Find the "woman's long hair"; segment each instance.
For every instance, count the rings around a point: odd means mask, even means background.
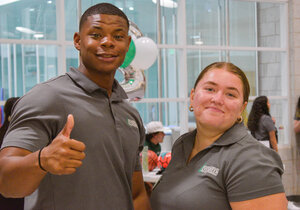
[[[266,115],[270,116],[269,109],[267,104],[268,102],[268,98],[265,96],[258,96],[254,101],[248,119],[248,125],[247,123],[248,128],[251,132],[252,136],[258,128],[258,123],[262,115]]]
[[[14,97],[7,99],[7,100],[4,106],[4,115],[5,119],[3,124],[0,129],[0,147],[2,144],[2,142],[5,134],[8,128],[11,116],[11,113],[13,106],[15,103],[19,98],[20,97]]]
[[[300,96],[299,96],[297,105],[295,114],[296,118],[298,118],[299,120],[300,116]]]

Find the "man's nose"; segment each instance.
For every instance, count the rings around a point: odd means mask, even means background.
[[[100,42],[101,45],[105,47],[112,47],[114,44],[113,40],[111,36],[106,36],[102,38]]]

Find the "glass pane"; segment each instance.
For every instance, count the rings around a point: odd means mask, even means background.
[[[23,39],[32,39],[36,40],[39,39],[56,40],[56,5],[55,0],[40,1],[41,0],[31,0],[30,3],[26,0],[16,0],[11,3],[0,3],[0,38]]]
[[[178,57],[178,51],[175,49],[162,49],[161,51],[162,65],[162,79],[161,77],[162,83],[162,97],[165,98],[175,98],[179,97],[179,90],[178,92],[179,84],[179,80],[178,76],[179,76],[178,68],[178,64],[177,62],[179,58]]]
[[[161,116],[163,125],[169,127],[177,127],[180,125],[179,118],[179,106],[180,102],[170,102],[154,103],[148,102],[150,103],[143,103],[139,102],[137,103],[133,102],[132,104],[139,112],[143,120],[144,124],[146,124],[151,121],[159,121],[160,119],[160,114]]]
[[[73,40],[73,36],[75,32],[79,31],[79,20],[78,15],[77,0],[65,0],[64,10],[65,14],[65,20],[66,40]]]
[[[223,51],[214,51],[194,50],[188,50],[187,53],[187,59],[188,79],[188,94],[189,96],[191,90],[194,86],[194,84],[198,76],[203,69],[210,64],[214,62],[220,61],[224,61],[225,59],[225,52]]]
[[[281,4],[269,3],[257,3],[257,13],[258,35],[258,46],[263,47],[278,47],[282,46],[281,39],[281,30],[285,30],[280,28],[283,26],[281,24],[281,18],[283,18],[282,10],[281,8]]]
[[[3,95],[4,100],[10,97],[17,96],[21,96],[31,89],[36,84],[47,80],[53,77],[57,76],[57,46],[31,45],[3,44],[1,44],[0,47],[0,74],[0,85],[3,90]]]
[[[146,87],[145,94],[145,98],[158,98],[159,96],[159,82],[158,77],[159,79],[158,72],[157,60],[150,68],[145,71],[144,72],[146,80]]]
[[[152,1],[146,0],[140,0],[138,1],[124,1],[126,2],[126,6],[124,10],[123,10],[128,17],[130,21],[131,21],[136,24],[144,36],[151,38],[155,43],[157,40],[157,16],[156,3],[155,5]]]
[[[253,2],[230,1],[229,2],[229,23],[230,29],[229,34],[230,40],[229,45],[236,46],[256,46],[256,4],[257,3]]]
[[[259,91],[258,95],[275,96],[280,96],[285,95],[283,91],[283,87],[286,87],[286,84],[284,84],[284,76],[282,75],[286,75],[286,71],[282,62],[282,53],[278,52],[258,52],[258,83]]]
[[[177,31],[176,33],[177,25],[177,19],[180,18],[177,14],[177,9],[178,5],[177,1],[162,0],[160,1],[161,9],[161,40],[162,44],[176,44],[177,42]]]
[[[66,67],[67,67],[66,71],[68,72],[71,66],[72,67],[77,68],[79,65],[79,57],[77,49],[76,50],[74,46],[67,46],[66,49]]]
[[[230,61],[241,69],[243,70],[247,77],[250,85],[250,96],[255,96],[256,94],[256,72],[257,66],[256,68],[257,59],[257,55],[256,51],[231,51],[230,54]]]
[[[226,24],[225,23],[225,6],[224,0],[216,0],[204,1],[194,0],[186,1],[186,22],[187,44],[192,45],[224,45],[226,40],[225,33]]]

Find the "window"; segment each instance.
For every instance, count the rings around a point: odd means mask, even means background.
[[[180,128],[183,133],[195,127],[195,121],[192,115],[188,110],[189,102],[189,94],[198,75],[205,66],[216,61],[228,61],[232,62],[244,70],[251,84],[251,100],[259,95],[267,95],[271,103],[271,113],[277,119],[276,127],[288,128],[290,120],[286,111],[289,107],[289,78],[287,34],[288,19],[287,15],[288,1],[268,0],[269,1],[221,0],[200,1],[196,0],[161,0],[158,6],[155,0],[110,0],[106,1],[113,4],[122,9],[132,22],[136,24],[144,36],[148,37],[155,41],[159,49],[159,57],[151,67],[143,72],[147,81],[143,100],[131,103],[139,110],[145,124],[152,120],[160,120],[166,125]],[[8,97],[23,95],[36,84],[66,72],[70,66],[78,67],[78,51],[73,46],[73,35],[78,29],[79,16],[90,6],[101,1],[95,0],[66,0],[62,1],[48,0],[12,0],[7,4],[0,3],[0,68],[2,95],[1,101],[2,105]],[[282,129],[279,144],[289,143],[288,129]],[[119,81],[123,81],[123,76],[120,72],[115,76]],[[246,109],[250,111],[251,101]]]

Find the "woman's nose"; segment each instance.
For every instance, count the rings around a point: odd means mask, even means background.
[[[224,100],[224,96],[222,92],[220,91],[216,92],[212,97],[212,101],[215,103],[219,104],[223,104]]]

